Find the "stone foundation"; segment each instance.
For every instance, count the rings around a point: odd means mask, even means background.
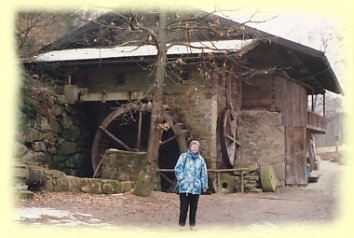
[[[238,121],[239,135],[241,145],[240,150],[240,157],[236,162],[236,166],[239,167],[259,168],[260,166],[273,165],[280,186],[285,186],[285,148],[284,127],[282,124],[281,113],[264,111],[241,111],[240,116]]]
[[[147,152],[138,152],[124,151],[116,149],[109,149],[105,152],[100,168],[100,173],[102,178],[107,179],[112,179],[120,181],[128,181],[126,180],[136,181],[141,170],[145,167],[147,162],[146,158]]]
[[[68,176],[63,173],[59,171],[54,170],[46,171],[46,182],[43,188],[44,190],[52,192],[60,192],[64,191],[73,192],[81,192],[97,194],[113,194],[126,192],[131,190],[134,186],[134,182],[128,181],[120,182],[116,180],[107,179],[89,178],[81,178],[72,176]]]
[[[64,96],[56,95],[56,103],[53,110],[53,117],[49,120],[45,117],[40,117],[37,121],[33,121],[22,131],[20,131],[17,141],[21,143],[18,147],[18,162],[34,166],[39,166],[48,169],[53,169],[62,171],[69,175],[78,176],[87,176],[91,173],[92,169],[87,167],[87,163],[91,168],[90,155],[91,142],[88,133],[87,123],[84,115],[74,106],[69,106],[65,101]]]

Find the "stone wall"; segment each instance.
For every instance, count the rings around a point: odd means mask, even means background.
[[[46,182],[42,189],[52,192],[61,192],[65,191],[74,192],[81,192],[97,194],[110,194],[123,193],[131,190],[134,186],[134,182],[130,181],[119,182],[119,181],[107,179],[89,178],[81,178],[73,176],[68,176],[61,172],[56,170],[50,170],[46,172]]]
[[[69,175],[78,176],[86,176],[91,173],[90,150],[91,146],[90,138],[87,127],[85,115],[76,108],[65,103],[65,97],[57,95],[55,107],[53,111],[53,117],[49,121],[47,117],[41,117],[29,124],[24,130],[20,132],[17,141],[28,148],[21,147],[22,153],[18,158],[19,162],[26,164],[39,166],[46,168],[59,170],[64,172]]]
[[[237,160],[236,165],[238,167],[247,166],[245,167],[255,168],[266,165],[273,165],[280,186],[285,186],[285,161],[284,157],[285,153],[284,128],[282,125],[281,113],[264,111],[241,111],[238,123],[239,133],[241,146],[240,149],[240,154],[241,158]]]
[[[176,110],[179,119],[187,126],[191,133],[193,139],[200,141],[201,145],[201,153],[205,159],[209,168],[216,168],[217,149],[216,138],[217,114],[217,97],[208,89],[201,89],[196,87],[192,89],[186,90],[185,95],[165,95],[164,100],[172,109]]]

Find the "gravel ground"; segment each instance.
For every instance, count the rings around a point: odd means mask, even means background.
[[[321,160],[320,173],[320,178],[317,183],[311,183],[305,187],[286,187],[279,189],[274,193],[217,194],[201,196],[197,216],[197,222],[199,229],[213,225],[219,226],[244,227],[257,225],[276,226],[288,223],[295,224],[313,224],[331,222],[337,218],[338,204],[338,199],[341,194],[338,190],[342,165],[335,163]],[[133,196],[129,193],[109,195],[95,195],[82,193],[78,194],[65,192],[53,193],[35,193],[34,199],[30,200],[19,201],[15,208],[18,215],[17,223],[32,225],[73,226],[118,226],[123,227],[127,226],[140,227],[177,227],[179,208],[179,200],[177,194],[154,192],[151,197],[146,198]]]

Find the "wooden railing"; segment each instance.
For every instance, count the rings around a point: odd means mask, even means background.
[[[327,123],[326,118],[317,114],[313,112],[307,112],[307,117],[308,119],[307,124],[307,128],[312,130],[315,132],[321,133],[325,133],[327,129]]]

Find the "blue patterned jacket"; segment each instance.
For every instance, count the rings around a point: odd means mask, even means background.
[[[178,183],[179,193],[185,193],[198,194],[200,195],[202,190],[208,189],[208,178],[206,164],[204,159],[200,154],[196,159],[192,159],[191,152],[187,152],[181,154],[174,169],[175,173]]]

